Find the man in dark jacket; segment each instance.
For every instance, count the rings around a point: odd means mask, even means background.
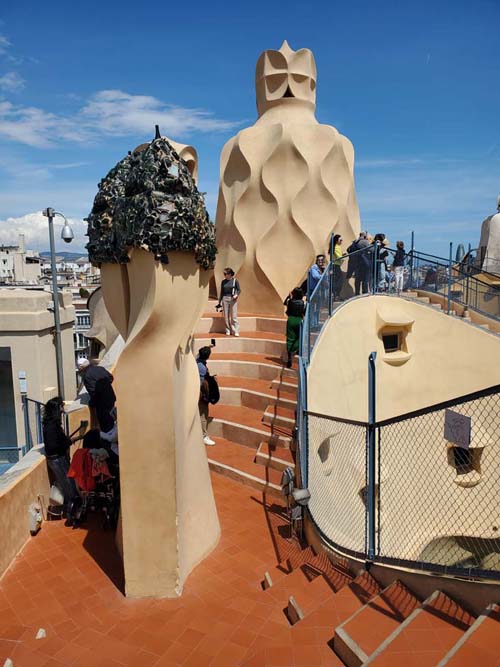
[[[361,287],[363,295],[368,292],[368,282],[372,260],[372,254],[366,249],[370,246],[366,232],[362,231],[359,235],[358,239],[353,242],[346,251],[350,254],[348,265],[348,271],[349,277],[354,275],[355,279],[355,295],[359,296]],[[365,252],[356,252],[363,250]]]
[[[78,368],[82,376],[83,382],[90,398],[89,405],[95,408],[97,417],[101,431],[106,432],[110,431],[114,425],[114,420],[111,413],[115,405],[116,399],[115,393],[112,386],[113,376],[103,367],[95,364],[91,364],[88,359],[80,358],[77,362]]]

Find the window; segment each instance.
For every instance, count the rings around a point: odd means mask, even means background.
[[[383,334],[382,336],[384,348],[385,352],[394,352],[400,350],[399,333],[393,333],[389,334]]]
[[[452,447],[453,455],[453,464],[456,470],[458,475],[466,474],[470,472],[474,469],[473,464],[472,450],[459,447]]]
[[[458,485],[465,488],[473,487],[480,483],[482,477],[481,464],[481,460],[484,448],[478,447],[463,448],[457,446],[449,445],[447,449],[448,451],[448,464],[455,469],[456,476],[454,481]]]

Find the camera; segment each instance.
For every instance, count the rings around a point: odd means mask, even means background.
[[[218,312],[220,312],[222,309],[222,305],[220,304],[216,304],[215,306],[215,310]]]

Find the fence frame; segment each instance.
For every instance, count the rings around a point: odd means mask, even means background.
[[[381,443],[383,436],[383,428],[401,422],[444,410],[448,408],[500,393],[500,385],[494,385],[480,390],[390,418],[376,421],[376,390],[375,354],[369,356],[369,416],[366,422],[331,416],[307,410],[302,401],[302,395],[299,394],[298,418],[302,427],[298,430],[298,440],[299,462],[301,469],[305,466],[306,473],[301,485],[306,487],[309,479],[309,438],[308,417],[322,418],[329,421],[365,427],[366,434],[366,446],[365,455],[367,500],[365,510],[365,547],[364,552],[355,551],[338,543],[325,533],[316,521],[310,509],[306,510],[310,520],[325,543],[343,555],[363,560],[368,566],[373,563],[402,567],[412,570],[442,575],[450,575],[468,579],[485,579],[500,582],[500,570],[485,570],[480,568],[455,566],[391,556],[380,555],[381,537],[381,500],[383,485],[381,478]],[[377,479],[379,487],[378,499],[376,493]],[[305,363],[301,373],[305,373]]]

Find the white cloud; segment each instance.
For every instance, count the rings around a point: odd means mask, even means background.
[[[234,128],[238,123],[217,118],[208,110],[184,108],[170,105],[152,96],[133,95],[117,90],[105,90],[94,94],[75,115],[59,115],[34,107],[17,106],[7,101],[0,102],[0,137],[38,148],[50,147],[61,141],[78,142],[86,142],[108,136],[144,135],[152,137],[155,124],[159,124],[163,134],[170,135],[181,140],[194,132],[205,132],[224,131]]]
[[[133,95],[117,90],[104,90],[95,94],[81,110],[81,115],[92,128],[107,135],[117,135],[121,136],[132,133],[153,133],[155,124],[159,124],[161,131],[165,134],[177,135],[190,133],[194,131],[208,132],[232,129],[236,123],[214,118],[212,113],[201,109],[188,109],[167,104],[151,96]]]
[[[25,81],[17,72],[11,71],[0,77],[0,89],[9,92],[14,92],[22,90],[25,85]]]
[[[49,250],[48,221],[40,212],[29,213],[19,217],[10,217],[0,221],[0,244],[16,244],[21,233],[25,236],[26,248],[38,251]],[[76,236],[71,244],[67,244],[60,239],[60,229],[65,222],[60,216],[54,219],[56,247],[58,251],[64,250],[78,252],[84,252],[84,247],[87,241],[85,236],[87,225],[83,220],[75,218],[67,218]]]
[[[34,147],[41,148],[46,148],[52,145],[56,137],[60,131],[60,119],[54,114],[45,112],[35,107],[28,107],[16,106],[7,101],[0,101],[0,136],[21,143]]]
[[[0,34],[0,55],[6,53],[9,48],[11,45],[10,41],[3,35]]]
[[[380,159],[360,159],[355,162],[355,166],[358,168],[374,168],[383,167],[406,166],[421,164],[425,161],[419,158],[382,158]]]

